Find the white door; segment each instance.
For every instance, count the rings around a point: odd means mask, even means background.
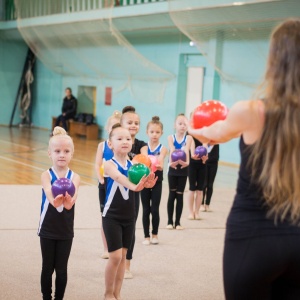
[[[190,116],[190,115],[197,106],[201,103],[202,99],[203,80],[204,74],[204,68],[202,67],[188,67],[187,78],[187,84],[186,103],[185,114],[189,120]]]

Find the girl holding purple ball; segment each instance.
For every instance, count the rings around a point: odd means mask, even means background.
[[[189,190],[188,199],[189,211],[188,220],[200,220],[199,211],[202,203],[203,191],[205,183],[206,171],[207,167],[205,163],[208,157],[207,154],[206,145],[201,145],[203,144],[196,139],[194,137],[191,144],[191,158],[188,175],[189,179]]]
[[[180,230],[184,229],[180,223],[181,216],[183,208],[183,195],[186,184],[188,174],[189,158],[189,152],[192,140],[192,137],[186,134],[187,129],[188,125],[188,121],[184,114],[180,114],[176,117],[175,124],[175,134],[168,136],[168,141],[170,152],[170,159],[168,175],[169,189],[169,194],[167,207],[168,211],[168,222],[167,229],[174,229]],[[173,221],[174,207],[175,201],[176,199],[176,203],[175,224]],[[182,157],[180,160],[180,151],[176,150],[183,150]]]
[[[67,135],[66,131],[60,127],[55,127],[49,142],[48,154],[53,166],[46,171],[42,173],[41,178],[42,188],[42,201],[40,219],[38,234],[40,238],[42,257],[41,290],[44,300],[52,299],[52,275],[55,269],[56,276],[55,299],[63,299],[67,282],[67,266],[72,244],[74,233],[74,205],[76,201],[80,182],[79,175],[70,170],[68,166],[72,158],[74,151],[74,145],[71,137]],[[60,194],[54,197],[52,193],[52,186],[55,181],[61,178],[67,178],[72,181],[75,187],[75,192],[72,198],[66,191],[66,195]]]

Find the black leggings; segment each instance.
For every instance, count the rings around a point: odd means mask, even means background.
[[[143,220],[142,218],[143,224],[144,234],[145,238],[149,238],[150,236],[150,212],[152,216],[152,232],[153,236],[158,234],[158,229],[160,220],[159,211],[159,207],[161,199],[162,189],[162,181],[158,181],[152,189],[148,189],[146,188],[141,191],[141,198],[143,209]]]
[[[135,201],[135,225],[136,227],[136,223],[139,211],[140,197],[140,192],[136,192],[134,193]],[[128,250],[126,255],[126,259],[131,261],[134,248],[135,242],[135,232],[136,228],[135,227],[133,234],[131,246]]]
[[[174,225],[173,221],[174,207],[175,200],[177,200],[176,205],[175,227],[180,224],[180,220],[183,208],[183,195],[186,184],[187,178],[187,176],[178,176],[168,175],[169,189],[169,194],[167,206],[168,214],[168,225]]]
[[[68,130],[67,123],[66,121],[70,119],[74,118],[74,116],[69,116],[69,117],[61,115],[59,115],[56,120],[55,126],[59,126],[61,121],[62,125],[62,126],[67,132]]]
[[[206,176],[203,193],[203,197],[202,204],[210,205],[211,200],[213,192],[213,186],[214,182],[217,172],[218,167],[218,163],[214,163],[212,164],[207,164],[207,171]]]
[[[106,193],[105,184],[98,183],[99,198],[100,208],[101,213],[103,213],[103,211],[105,204]]]
[[[272,300],[300,300],[300,235],[284,235],[280,236],[267,236],[254,238],[235,240],[225,240],[225,244],[223,262],[223,270],[224,284],[226,300]]]
[[[55,269],[56,274],[55,287],[55,299],[58,300],[63,299],[67,282],[67,267],[73,239],[63,240],[54,240],[40,237],[40,241],[42,256],[41,288],[44,300],[52,300],[52,275]]]

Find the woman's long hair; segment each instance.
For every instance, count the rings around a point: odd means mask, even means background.
[[[275,218],[275,221],[288,219],[294,224],[300,224],[300,19],[289,19],[277,27],[272,33],[267,68],[265,76],[264,85],[265,122],[263,131],[260,138],[254,145],[250,161],[252,165],[252,174],[262,188],[263,193],[266,203],[269,208],[269,215]]]

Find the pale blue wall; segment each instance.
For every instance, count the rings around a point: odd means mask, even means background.
[[[24,65],[27,52],[27,45],[22,41],[9,41],[0,37],[0,104],[0,125],[8,125],[9,123],[15,100],[21,77],[21,75]],[[20,121],[20,111],[17,106],[17,108],[14,119],[14,124],[18,124]]]
[[[38,60],[35,67],[35,77],[33,85],[33,96],[34,100],[32,112],[32,122],[34,126],[45,128],[51,128],[51,124],[52,120],[51,117],[60,114],[61,110],[62,103],[62,99],[64,96],[64,88],[62,84],[62,76],[49,70]]]
[[[257,87],[262,81],[266,64],[266,60],[268,48],[268,40],[254,40],[252,39],[247,41],[235,40],[229,40],[225,41],[222,47],[222,64],[221,68],[224,74],[229,74],[233,77],[234,81],[221,80],[220,89],[220,100],[225,103],[230,108],[236,101],[243,100],[253,99]],[[238,139],[235,139],[221,146],[221,152],[220,160],[228,162],[239,163],[240,157],[238,151]]]
[[[127,105],[134,105],[141,118],[141,129],[138,138],[148,140],[145,132],[147,123],[153,115],[159,115],[165,127],[162,142],[166,145],[166,137],[173,132],[173,125],[176,114],[183,111],[185,106],[185,91],[182,87],[186,80],[184,72],[185,67],[193,65],[192,61],[183,62],[183,57],[200,56],[197,48],[189,46],[189,40],[179,33],[174,35],[155,37],[144,37],[128,38],[136,49],[147,58],[168,71],[173,73],[176,77],[168,83],[163,103],[150,104],[133,100],[128,90],[114,95],[111,106],[105,106],[104,101],[104,91],[99,79],[72,77],[64,77],[51,71],[38,61],[36,67],[36,78],[33,90],[35,98],[33,113],[33,122],[35,126],[49,128],[51,127],[51,116],[59,114],[65,87],[70,86],[73,90],[73,94],[77,96],[78,85],[97,86],[97,112],[96,119],[98,124],[103,128],[107,118],[115,109],[120,110]],[[268,45],[266,41],[259,41],[251,40],[252,47],[248,48],[238,41],[226,41],[222,46],[222,69],[226,74],[227,70],[236,77],[249,82],[256,83],[261,79],[265,65],[265,52]],[[20,72],[23,66],[26,47],[23,43],[12,43],[6,47],[1,46],[1,50],[6,56],[5,67],[0,67],[1,104],[5,102],[5,113],[0,116],[0,124],[8,124],[8,117],[19,81]],[[203,96],[204,100],[216,97],[230,107],[239,99],[250,99],[254,88],[234,82],[219,81],[217,75],[209,64],[203,58],[195,60],[197,65],[202,64],[205,68],[205,74]],[[239,154],[236,140],[221,146],[221,160],[233,163],[239,163]],[[262,50],[261,55],[251,52],[256,45]],[[89,55],[94,55],[97,59],[97,49],[89,49]],[[243,56],[239,55],[242,51]]]

